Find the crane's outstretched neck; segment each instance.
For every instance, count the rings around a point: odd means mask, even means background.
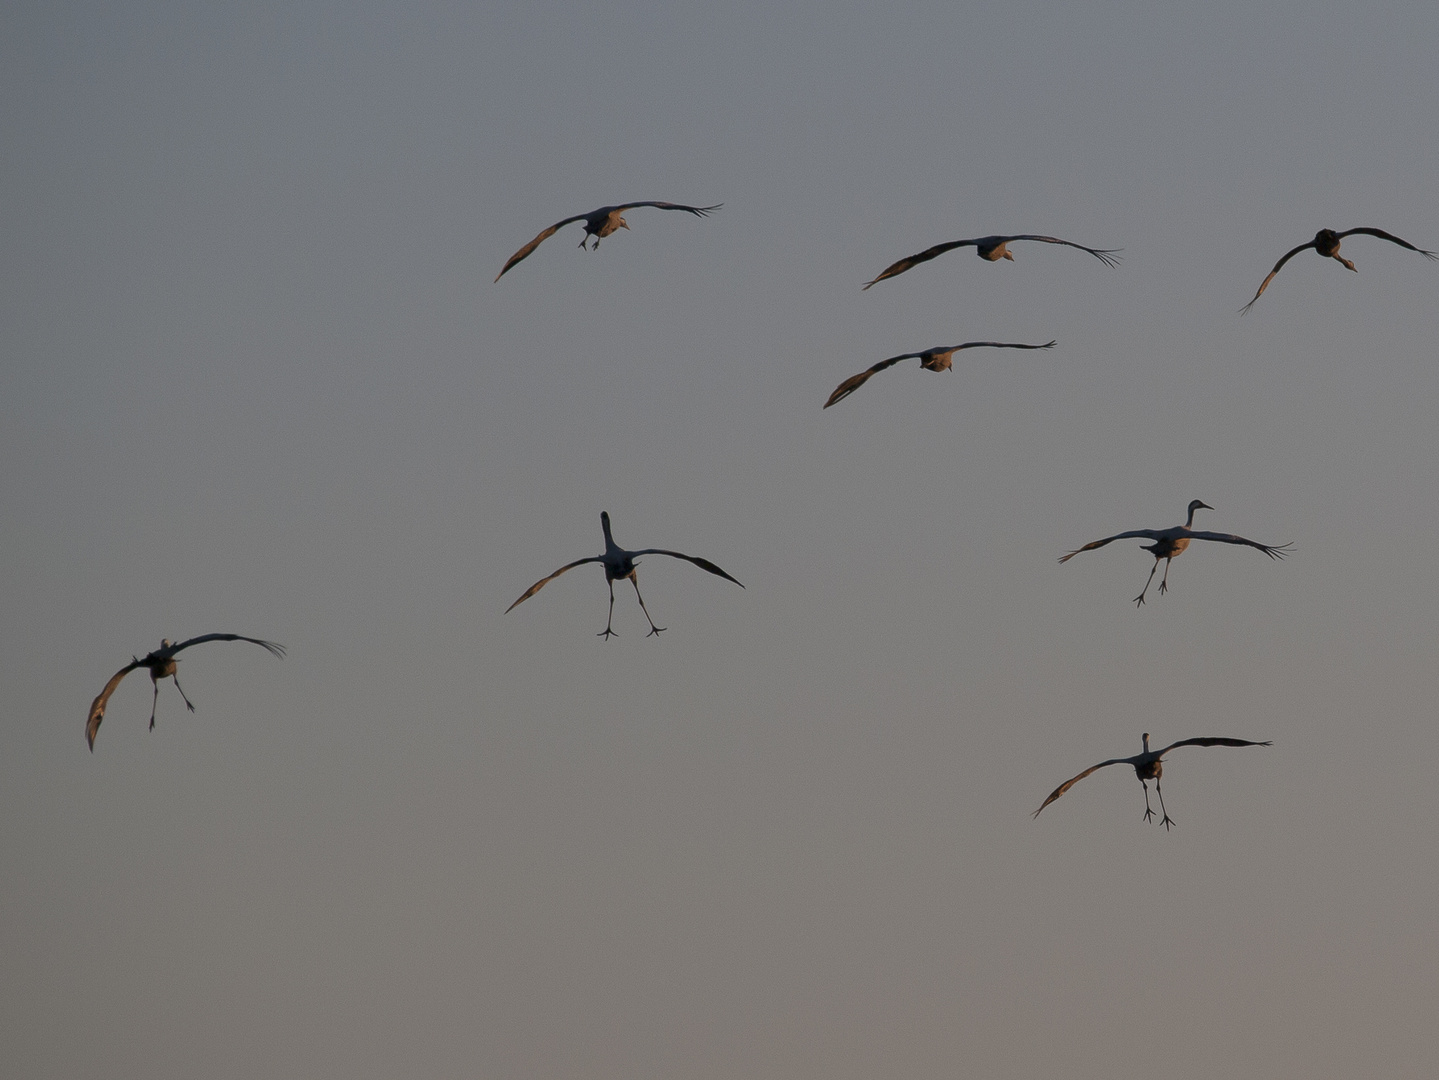
[[[602,510],[601,517],[602,527],[607,548],[612,548],[616,547],[612,538],[610,520],[608,513]]]
[[[1144,752],[1146,754],[1150,753],[1149,739],[1150,737],[1149,733],[1145,732],[1142,736]],[[1192,510],[1191,512],[1191,519],[1192,517]]]

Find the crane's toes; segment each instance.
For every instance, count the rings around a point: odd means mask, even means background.
[[[618,636],[617,632],[614,632],[611,628],[607,626],[605,631],[596,634],[607,640],[610,636]]]
[[[1148,823],[1152,821],[1153,815],[1152,809],[1147,806],[1143,819]]]
[[[667,629],[652,625],[652,630],[645,636],[656,636]]]
[[[1162,581],[1158,591],[1161,595],[1167,593],[1167,583],[1163,582]]]
[[[1170,817],[1166,813],[1163,818],[1161,823],[1165,826],[1167,832],[1174,823]]]
[[[1144,594],[1139,595],[1141,596],[1136,597],[1134,601],[1137,607],[1145,605],[1145,598]]]

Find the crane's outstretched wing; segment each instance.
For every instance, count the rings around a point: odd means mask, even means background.
[[[693,564],[711,573],[729,580],[743,588],[743,584],[715,564],[703,558],[691,556],[675,551],[663,549],[644,549],[629,553],[634,556],[653,554],[662,554],[691,562]]]
[[[1312,241],[1299,246],[1285,254],[1275,265],[1269,274],[1264,280],[1254,296],[1244,307],[1240,309],[1240,314],[1246,313],[1264,292],[1270,282],[1283,266],[1295,255],[1304,250],[1316,247],[1316,241]]]
[[[697,216],[704,217],[723,206],[723,204],[717,204],[706,207],[699,207],[660,201],[639,201],[623,204],[610,208],[606,210],[623,210],[642,207],[652,207],[664,209],[675,209],[689,212]]]
[[[1234,747],[1253,746],[1271,746],[1273,741],[1265,741],[1257,742],[1233,738],[1215,737],[1201,737],[1178,741],[1157,752],[1161,756],[1178,747],[1192,745],[1208,747],[1217,746],[1230,746]]]
[[[572,222],[585,220],[592,215],[586,214],[581,214],[566,218],[543,230],[532,240],[512,255],[495,279],[495,283],[510,269],[519,262],[528,257],[543,241],[551,236],[560,228]]]
[[[1060,563],[1066,562],[1081,552],[1102,547],[1116,540],[1130,538],[1160,539],[1160,530],[1133,530],[1105,538],[1085,545],[1059,558]]]
[[[827,408],[840,401],[854,392],[867,381],[872,375],[896,364],[904,359],[922,357],[924,353],[908,353],[882,360],[865,371],[848,378],[837,387],[823,407]]]
[[[1265,545],[1234,534],[1222,534],[1204,531],[1193,531],[1188,534],[1191,539],[1197,539],[1215,541],[1239,545],[1251,546],[1262,551],[1271,558],[1282,559],[1293,550],[1292,542],[1277,546]]]
[[[959,247],[972,246],[978,243],[977,238],[940,244],[914,255],[902,259],[888,267],[878,276],[863,286],[864,291],[880,281],[903,273],[917,265],[935,258],[942,254]]]
[[[1407,249],[1417,252],[1431,260],[1439,259],[1439,255],[1434,252],[1418,248],[1404,240],[1379,229],[1359,227],[1336,234],[1341,238],[1354,234],[1365,234],[1375,236],[1387,240]]]
[[[535,583],[508,608],[507,607],[505,614],[540,590],[545,584],[569,570],[577,566],[594,562],[603,562],[603,556],[596,556],[575,561],[560,568],[551,574],[541,579]]]
[[[246,641],[262,647],[278,658],[284,658],[286,651],[285,647],[277,643],[260,639],[253,639],[241,635],[213,633],[193,638],[172,646],[163,652],[172,655],[191,646],[210,641]]]
[[[117,687],[127,674],[137,668],[144,666],[142,661],[135,659],[116,673],[107,683],[101,692],[92,702],[86,724],[86,735],[91,753],[109,699]]]
[[[1062,239],[1046,236],[1030,234],[1022,234],[1000,238],[1006,243],[1015,240],[1024,240],[1044,242],[1069,246],[1088,252],[1109,266],[1114,267],[1121,261],[1118,253],[1119,249],[1092,249],[1082,245]]]
[[[1036,818],[1043,809],[1063,795],[1076,783],[1099,769],[1115,764],[1123,764],[1132,763],[1132,759],[1110,759],[1089,768],[1063,783],[1050,794],[1041,806],[1032,816]]]

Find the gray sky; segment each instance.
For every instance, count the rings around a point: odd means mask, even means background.
[[[0,757],[0,1056],[22,1077],[932,1078],[1426,1077],[1437,1057],[1439,576],[1413,540],[1437,529],[1439,266],[1370,236],[1343,242],[1358,275],[1305,251],[1245,317],[1237,314],[1277,258],[1324,227],[1375,226],[1439,249],[1439,10],[1431,4],[1032,4],[528,6],[507,14],[454,5],[10,4],[0,33],[0,180],[7,208],[0,258],[0,548],[6,553]],[[1057,565],[1062,553],[1122,529],[1175,525],[1193,497],[1214,504],[1199,526],[1298,547],[1285,563],[1244,548],[1196,544],[1142,610],[1131,604],[1152,561],[1132,539]],[[1141,734],[1274,739],[1268,750],[1177,750],[1165,778],[1175,830],[1145,824],[1133,774],[1104,769],[1031,821],[1053,786],[1096,761],[1138,752]],[[181,665],[193,717],[167,681],[149,733],[144,672],[121,684],[91,756],[82,735],[89,700],[132,653],[215,630],[283,641],[284,662],[244,644],[196,647]],[[652,555],[640,571],[658,640],[622,582],[607,643],[603,572],[581,566],[503,615],[530,582],[601,547],[601,509],[624,546],[674,548],[717,561],[747,588]],[[508,255],[557,218],[639,198],[725,206],[707,220],[645,208],[591,254],[570,225],[494,285]],[[861,292],[888,263],[938,242],[996,232],[1038,232],[1124,252],[1117,270],[1069,248],[1022,243],[998,266],[960,250]],[[1050,341],[1053,352],[965,351],[939,376],[906,361],[830,410],[820,407],[840,380],[889,355],[964,340]]]

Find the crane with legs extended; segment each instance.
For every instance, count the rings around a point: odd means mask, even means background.
[[[1177,748],[1190,745],[1207,747],[1220,746],[1242,747],[1247,746],[1272,746],[1272,741],[1256,742],[1234,738],[1220,737],[1201,737],[1181,740],[1157,750],[1151,750],[1149,744],[1150,735],[1146,731],[1142,736],[1144,749],[1142,753],[1131,757],[1110,759],[1095,765],[1066,781],[1053,791],[1033,815],[1034,819],[1050,804],[1062,796],[1076,783],[1098,770],[1111,765],[1126,764],[1132,766],[1144,789],[1146,806],[1144,819],[1147,823],[1154,817],[1148,798],[1147,780],[1154,780],[1163,815],[1162,822],[1167,831],[1174,823],[1167,813],[1160,786],[1164,755]]]
[[[103,718],[108,701],[120,683],[128,673],[142,667],[148,669],[154,689],[149,727],[153,731],[158,697],[158,685],[161,678],[171,677],[190,712],[196,709],[177,680],[178,653],[197,644],[213,641],[246,641],[262,647],[278,658],[284,658],[286,647],[274,642],[232,634],[213,633],[192,638],[177,644],[163,638],[161,647],[142,657],[132,657],[132,662],[116,672],[93,702],[87,718],[86,737],[92,752],[98,730]]]
[[[639,603],[651,626],[650,636],[656,636],[666,629],[656,625],[648,611],[637,584],[637,558],[642,555],[659,554],[687,561],[711,573],[731,581],[743,588],[743,584],[709,560],[666,549],[644,549],[631,551],[619,547],[612,539],[610,519],[607,512],[601,511],[601,522],[605,540],[605,551],[601,555],[580,559],[564,566],[533,584],[507,609],[507,613],[536,593],[548,582],[575,567],[589,563],[602,562],[610,594],[609,613],[606,629],[596,635],[607,639],[618,634],[612,630],[613,603],[613,584],[616,580],[629,579],[634,587]]]
[[[594,246],[586,250],[597,250],[599,240],[610,235],[620,228],[630,229],[622,213],[627,210],[642,207],[682,210],[704,218],[724,204],[702,207],[692,206],[660,201],[639,201],[618,205],[601,207],[588,213],[568,217],[543,230],[532,240],[512,255],[495,279],[495,283],[515,265],[529,256],[545,240],[566,224],[580,221],[584,222],[584,235],[579,246],[584,249],[590,237],[594,236]]]
[[[1137,606],[1144,605],[1146,592],[1161,559],[1166,560],[1166,569],[1159,588],[1161,594],[1167,592],[1167,576],[1171,560],[1185,551],[1192,540],[1206,540],[1254,547],[1273,559],[1282,559],[1294,549],[1292,543],[1276,546],[1265,545],[1237,535],[1192,530],[1195,512],[1199,509],[1214,509],[1197,498],[1189,504],[1187,522],[1183,525],[1160,530],[1146,529],[1132,530],[1089,543],[1059,558],[1060,563],[1066,562],[1081,552],[1102,547],[1116,540],[1131,538],[1152,539],[1154,543],[1143,548],[1154,555],[1154,563],[1144,589],[1135,600]]]

